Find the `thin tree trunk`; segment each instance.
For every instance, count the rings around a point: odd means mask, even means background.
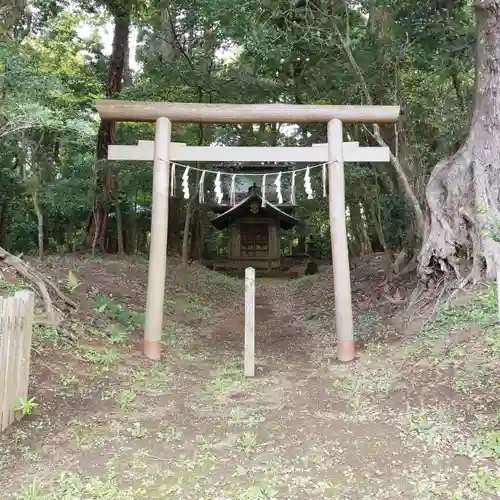
[[[190,242],[189,255],[192,261],[196,259],[195,254],[198,243],[199,237],[199,223],[200,225],[199,212],[198,207],[194,207],[192,211],[191,218],[191,238]]]
[[[359,203],[360,207],[361,217],[360,216],[361,222],[361,233],[362,249],[363,255],[368,255],[373,253],[368,233],[368,220],[363,205]]]
[[[39,260],[43,262],[44,256],[44,222],[43,213],[39,203],[38,193],[35,187],[32,194],[33,203],[37,218],[38,226],[37,224],[38,244],[38,252]]]
[[[3,246],[6,233],[6,225],[9,200],[7,197],[4,197],[2,201],[0,212],[0,246]]]
[[[124,247],[124,234],[122,213],[121,209],[120,196],[120,187],[118,175],[117,173],[114,180],[114,186],[113,190],[115,199],[114,203],[115,205],[116,223],[117,237],[117,247],[119,257],[123,258],[125,254]]]
[[[352,201],[354,202],[348,203],[349,209],[350,234],[352,235],[353,240],[351,244],[351,252],[353,256],[359,256],[363,254],[362,232],[361,225],[362,225],[361,214],[359,204],[357,201]]]
[[[182,262],[184,279],[187,281],[187,270],[189,258],[189,237],[191,221],[191,215],[194,204],[197,200],[199,192],[199,183],[200,171],[197,169],[195,191],[189,201],[186,210],[183,239],[182,252]],[[200,147],[203,143],[204,137],[204,125],[199,123],[199,137],[198,144]],[[200,89],[199,102],[203,102],[203,95]],[[196,167],[200,168],[199,162]]]
[[[187,206],[186,211],[186,215],[185,219],[183,240],[182,253],[182,264],[185,271],[188,265],[189,259],[189,238],[191,222],[191,216],[195,202],[196,202],[198,194],[198,188],[190,199]]]
[[[196,184],[195,190],[188,203],[186,210],[183,239],[182,252],[182,265],[184,270],[184,274],[186,274],[189,260],[189,239],[193,209],[196,201],[197,201],[199,193],[199,171],[197,171]]]
[[[115,202],[116,223],[117,227],[117,234],[118,254],[120,258],[123,258],[125,254],[124,248],[123,227],[122,215],[120,202],[118,198]]]
[[[95,257],[96,251],[97,242],[99,235],[99,226],[100,228],[99,221],[99,214],[100,213],[96,212],[94,213],[95,229],[92,241],[92,256]]]

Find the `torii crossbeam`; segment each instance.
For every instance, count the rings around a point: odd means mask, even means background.
[[[238,146],[234,147],[206,146],[188,146],[183,143],[177,143],[171,142],[170,161],[177,162],[246,162],[251,161],[255,163],[260,162],[328,163],[328,144],[316,144],[311,147],[250,147]],[[358,142],[343,142],[343,149],[344,162],[387,162],[390,158],[390,152],[388,147],[360,147]],[[139,141],[137,145],[109,145],[108,160],[117,160],[154,161],[154,141]]]
[[[251,105],[135,102],[117,101],[98,101],[97,108],[102,120],[156,122],[155,142],[141,140],[137,146],[110,146],[108,159],[121,160],[153,160],[153,191],[150,254],[144,342],[144,354],[151,359],[160,359],[164,308],[164,298],[166,271],[166,252],[168,228],[169,161],[205,161],[219,162],[232,161],[301,162],[329,162],[329,207],[335,301],[336,329],[339,361],[348,362],[355,358],[350,279],[345,208],[344,161],[372,162],[389,161],[390,153],[386,147],[363,148],[356,143],[343,142],[343,123],[392,123],[398,120],[400,106],[344,106],[267,104]],[[328,143],[307,148],[191,147],[171,142],[172,122],[220,123],[327,123]]]

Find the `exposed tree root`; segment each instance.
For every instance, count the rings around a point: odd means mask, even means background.
[[[57,285],[18,257],[11,254],[0,246],[0,260],[13,268],[24,278],[35,286],[41,296],[44,306],[44,310],[47,318],[42,322],[48,326],[56,327],[60,324],[61,318],[61,314],[55,306],[49,293],[49,287],[53,292],[57,298],[61,300],[66,304],[73,308],[78,307],[75,303],[61,292]]]
[[[395,275],[398,277],[402,277],[412,273],[416,271],[418,267],[416,256],[414,256],[406,265],[406,266]]]

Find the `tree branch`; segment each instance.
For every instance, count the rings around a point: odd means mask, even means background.
[[[415,213],[417,223],[421,237],[424,239],[427,230],[427,226],[424,215],[419,202],[413,190],[401,164],[396,156],[390,150],[390,162],[394,167],[402,185]],[[373,100],[370,93],[369,88],[360,67],[355,59],[351,49],[350,44],[342,35],[335,21],[332,22],[333,26],[351,66],[359,79],[364,96],[368,104],[373,106]],[[381,134],[380,127],[378,124],[373,124],[373,132],[369,132],[365,125],[365,128],[374,138],[380,146],[388,147]]]

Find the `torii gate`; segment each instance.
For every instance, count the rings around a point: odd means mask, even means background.
[[[328,162],[329,207],[338,355],[339,362],[349,362],[355,358],[350,277],[345,207],[344,162],[386,162],[391,158],[387,147],[359,147],[358,143],[343,142],[343,123],[393,123],[397,121],[400,110],[399,106],[361,106],[262,104],[209,104],[123,101],[102,100],[97,102],[97,109],[102,120],[146,122],[156,122],[155,141],[140,141],[137,146],[110,146],[108,156],[109,160],[154,160],[150,251],[144,341],[144,353],[149,359],[160,359],[164,308],[168,230],[169,162],[196,161],[225,162]],[[172,122],[240,124],[245,123],[327,123],[327,144],[320,144],[310,147],[193,147],[171,142]]]

